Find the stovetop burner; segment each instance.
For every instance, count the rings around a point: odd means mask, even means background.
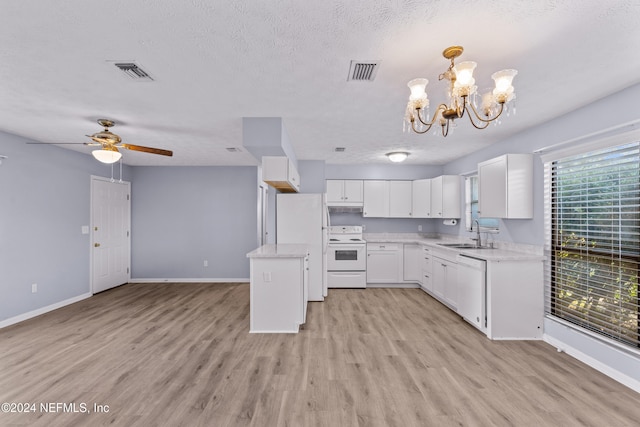
[[[362,239],[362,226],[333,226],[328,229],[329,238],[329,242],[333,244],[363,244],[367,243]]]

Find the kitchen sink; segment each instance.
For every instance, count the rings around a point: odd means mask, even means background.
[[[471,243],[438,243],[438,245],[446,247],[462,249],[493,249],[489,246],[485,246],[477,247],[475,244]]]

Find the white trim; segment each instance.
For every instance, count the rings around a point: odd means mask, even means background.
[[[629,131],[607,135],[603,134],[614,132],[616,128],[611,128],[604,131],[578,138],[535,151],[541,153],[551,149],[548,153],[542,154],[540,157],[543,163],[546,163],[600,149],[633,142],[640,139],[640,129],[633,129]],[[553,149],[553,147],[559,146],[563,146],[572,142],[576,143],[564,148]],[[631,124],[632,129],[635,125]],[[596,137],[600,138],[594,139]]]
[[[93,295],[90,293],[85,293],[78,296],[62,301],[28,312],[0,321],[0,329],[29,319],[66,306],[88,298]]]
[[[404,289],[421,288],[419,284],[415,283],[367,283],[365,288],[399,288]]]
[[[133,278],[129,280],[129,283],[245,283],[249,283],[251,279],[247,278]]]
[[[637,380],[605,364],[583,352],[566,344],[563,342],[545,333],[543,336],[543,341],[558,349],[558,352],[564,352],[582,362],[604,374],[637,392],[640,393],[640,381]]]

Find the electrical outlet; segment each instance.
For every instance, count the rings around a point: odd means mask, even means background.
[[[31,286],[31,292],[33,293],[37,293],[37,283],[33,283]]]
[[[270,282],[272,281],[271,272],[263,272],[263,281],[266,282]]]
[[[418,231],[421,232],[422,230],[422,225],[418,225]]]
[[[208,267],[208,260],[204,260],[203,265],[204,267]]]

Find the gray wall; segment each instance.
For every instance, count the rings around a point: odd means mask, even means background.
[[[197,279],[247,279],[249,275],[249,262],[245,255],[257,247],[257,166],[240,167],[134,167],[132,173],[132,279],[174,278]],[[209,266],[204,268],[204,260],[208,260]]]
[[[82,226],[90,225],[90,175],[111,177],[111,167],[98,162],[89,155],[53,146],[26,144],[27,140],[18,136],[0,132],[0,154],[8,156],[0,166],[0,322],[27,313],[77,297],[90,292],[90,249],[89,234],[81,234]],[[38,293],[31,293],[32,283],[37,283]],[[124,178],[128,179],[129,168],[124,167]],[[119,178],[119,168],[115,174]]]

